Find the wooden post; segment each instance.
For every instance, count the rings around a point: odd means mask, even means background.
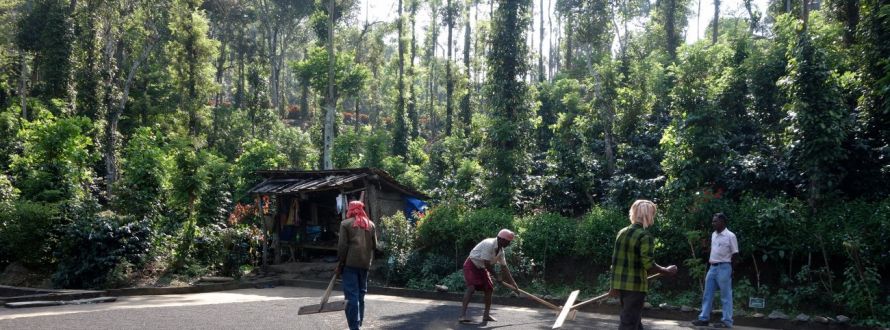
[[[373,185],[373,181],[366,181],[366,185],[368,194],[368,202],[365,204],[368,208],[369,214],[372,220],[372,221],[376,222],[380,221],[380,209],[379,205],[378,192],[375,185]]]
[[[261,197],[259,194],[255,194],[254,197],[258,215],[262,224],[263,239],[262,254],[262,264],[261,269],[264,274],[268,268],[268,249],[269,239],[268,230],[264,216],[262,206]]]

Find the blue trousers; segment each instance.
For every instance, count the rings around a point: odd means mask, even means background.
[[[703,300],[699,319],[705,321],[709,320],[712,309],[715,291],[720,290],[720,298],[722,306],[722,322],[731,327],[733,323],[732,276],[732,265],[729,263],[721,263],[716,265],[711,265],[706,276]]]
[[[346,301],[346,307],[345,312],[349,328],[352,330],[360,329],[364,318],[364,311],[365,307],[364,298],[367,291],[367,286],[368,270],[346,266],[342,270],[341,278],[344,294]]]

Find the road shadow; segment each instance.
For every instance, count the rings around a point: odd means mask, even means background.
[[[548,320],[520,321],[512,320],[508,318],[510,311],[499,310],[492,309],[491,315],[500,320],[496,322],[481,322],[482,307],[470,306],[467,311],[473,322],[463,323],[457,321],[460,311],[460,306],[450,305],[438,305],[431,305],[424,309],[415,313],[383,316],[378,318],[385,323],[387,329],[410,330],[468,329],[525,329],[550,328],[552,321]]]

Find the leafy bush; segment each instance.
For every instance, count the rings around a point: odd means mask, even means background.
[[[225,259],[220,270],[220,274],[231,276],[239,277],[243,275],[245,266],[255,266],[259,264],[261,257],[261,251],[262,233],[256,226],[248,225],[240,225],[235,227],[225,228],[219,232],[222,247],[225,252]]]
[[[432,290],[436,284],[440,284],[445,277],[455,272],[456,268],[452,258],[437,254],[426,254],[420,264],[420,272],[408,280],[407,287],[422,290]]]
[[[347,130],[337,135],[333,140],[332,153],[332,161],[335,168],[357,168],[362,164],[363,152],[363,147],[360,134],[352,130]]]
[[[577,221],[562,216],[554,213],[543,213],[524,217],[517,221],[520,227],[518,239],[521,240],[522,251],[524,255],[540,262],[552,261],[557,257],[570,255],[575,244],[578,225]]]
[[[115,204],[121,213],[132,215],[137,218],[150,217],[160,212],[165,199],[164,192],[164,186],[170,175],[171,162],[161,147],[164,143],[161,137],[149,128],[143,127],[138,129],[133,133],[124,150],[121,168],[121,177],[115,188],[116,196]]]
[[[465,256],[477,243],[486,238],[495,237],[500,230],[504,228],[516,231],[513,221],[513,214],[508,210],[496,208],[485,208],[477,210],[473,210],[466,213],[461,217],[460,222],[459,235],[455,242],[459,252],[458,256]]]
[[[607,208],[600,206],[596,206],[583,216],[578,224],[577,234],[573,248],[576,255],[583,256],[589,256],[590,262],[603,265],[611,265],[611,257],[616,234],[622,228],[629,224],[627,216],[622,210],[614,208]]]
[[[36,120],[24,123],[23,128],[18,133],[23,142],[23,152],[12,156],[11,170],[16,179],[16,183],[24,198],[49,202],[57,202],[71,198],[82,198],[87,195],[89,186],[93,178],[92,166],[98,158],[99,153],[92,153],[90,149],[93,144],[91,137],[92,122],[86,117],[56,118],[44,110]]]
[[[443,204],[432,208],[427,211],[425,216],[418,221],[416,225],[417,235],[417,248],[423,250],[430,250],[436,252],[450,255],[454,253],[456,241],[458,240],[461,226],[460,219],[463,212],[460,206],[453,204]]]
[[[383,244],[384,255],[387,259],[386,273],[387,283],[393,279],[401,277],[406,269],[406,265],[415,243],[415,230],[409,223],[402,212],[398,212],[392,216],[384,217],[381,221],[381,226],[382,234],[379,241]]]
[[[45,266],[53,263],[52,254],[58,244],[59,209],[57,204],[24,200],[19,200],[14,203],[13,209],[8,212],[0,212],[0,250],[4,250],[11,260],[19,261],[29,266]]]
[[[60,261],[52,280],[56,286],[67,288],[105,288],[111,278],[117,283],[121,282],[120,274],[124,271],[119,266],[131,265],[138,268],[143,264],[151,246],[152,233],[149,221],[145,219],[137,220],[129,216],[123,216],[107,211],[93,215],[85,214],[64,227],[61,243],[57,253]]]
[[[287,160],[285,156],[270,144],[261,140],[249,140],[243,145],[244,151],[238,158],[235,163],[234,172],[237,181],[235,185],[235,200],[242,202],[249,202],[251,198],[245,192],[262,179],[253,174],[255,170],[275,169],[286,164]]]

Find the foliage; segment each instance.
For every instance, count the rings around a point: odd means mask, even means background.
[[[7,169],[10,164],[11,156],[16,153],[21,146],[21,142],[17,137],[17,132],[21,126],[18,114],[14,113],[17,107],[11,107],[5,111],[0,111],[0,169]]]
[[[489,101],[492,105],[492,125],[489,129],[484,151],[480,158],[486,171],[489,205],[510,209],[519,209],[521,205],[518,199],[519,178],[525,174],[527,159],[526,149],[530,131],[530,101],[535,99],[528,94],[528,89],[524,82],[518,78],[528,72],[528,64],[525,60],[527,45],[523,42],[530,19],[528,13],[532,2],[525,0],[502,2],[493,14],[493,26],[491,46],[488,56],[488,73],[487,86]]]
[[[429,249],[438,253],[447,254],[455,254],[456,244],[461,231],[460,220],[464,211],[460,205],[456,204],[444,204],[433,207],[426,212],[426,215],[417,222],[417,247],[422,250]]]
[[[162,147],[165,143],[161,137],[152,129],[146,127],[137,129],[131,137],[124,149],[121,170],[122,174],[120,179],[117,183],[116,206],[120,212],[140,219],[154,215],[161,211],[163,207],[165,188],[169,179],[172,165],[170,160]]]
[[[65,97],[67,93],[71,64],[72,47],[74,43],[71,22],[68,16],[69,6],[67,2],[60,0],[44,0],[35,2],[23,16],[19,22],[16,44],[24,50],[36,53],[39,60],[36,64],[37,70],[44,77],[39,82],[36,94],[48,99]]]
[[[589,256],[593,263],[602,265],[611,264],[612,253],[615,236],[620,229],[628,225],[627,215],[619,209],[598,206],[591,209],[580,219],[573,246],[566,246],[562,248],[571,249],[572,253],[579,255]]]
[[[516,232],[517,230],[514,224],[514,216],[512,212],[506,209],[492,208],[482,208],[484,209],[471,210],[463,214],[460,218],[460,224],[458,236],[455,241],[455,245],[460,252],[459,256],[469,252],[477,243],[486,238],[495,237],[500,230],[505,228],[510,229]]]
[[[59,214],[58,205],[44,202],[23,200],[16,201],[12,210],[0,212],[0,255],[4,254],[9,256],[12,260],[20,261],[27,265],[34,266],[46,266],[51,264],[53,260],[53,253],[60,242],[58,240]]]
[[[261,140],[249,140],[243,146],[244,151],[235,162],[233,171],[236,179],[235,188],[234,200],[242,202],[250,202],[251,198],[246,193],[247,190],[257,183],[259,183],[260,178],[254,174],[254,171],[279,168],[286,163],[286,157],[277,150],[269,143]]]
[[[41,111],[35,120],[26,123],[18,133],[23,143],[23,152],[12,156],[11,170],[16,180],[16,185],[21,191],[23,198],[52,202],[56,202],[70,198],[82,198],[86,196],[93,177],[92,162],[96,160],[98,155],[91,152],[92,142],[89,135],[92,129],[91,122],[85,117],[57,118],[47,111]]]
[[[60,246],[56,253],[60,261],[52,279],[56,286],[66,288],[106,288],[111,280],[122,282],[122,278],[115,278],[121,271],[119,267],[131,266],[138,269],[145,261],[151,246],[152,227],[147,219],[139,220],[105,211],[97,214],[83,214],[64,227]]]
[[[334,83],[336,91],[336,95],[351,95],[355,94],[363,88],[369,77],[369,71],[364,65],[353,62],[354,55],[344,52],[337,52],[335,55],[334,72]],[[310,85],[319,95],[327,95],[329,60],[327,50],[322,47],[312,47],[309,51],[308,57],[302,61],[293,64],[293,69],[297,75],[309,81]]]
[[[524,255],[536,261],[546,263],[553,260],[558,257],[571,255],[572,251],[571,248],[577,240],[576,234],[578,225],[576,221],[556,214],[547,213],[543,213],[520,218],[517,222],[519,227],[518,236],[521,240],[521,244]]]
[[[848,110],[839,103],[839,95],[836,78],[828,67],[823,50],[815,46],[809,33],[802,32],[797,43],[789,52],[789,75],[779,83],[787,90],[789,101],[787,110],[790,115],[791,124],[788,129],[791,156],[794,164],[803,176],[800,189],[806,191],[811,206],[830,196],[843,171],[835,165],[847,155],[842,144],[849,128]]]
[[[382,217],[380,226],[382,233],[380,241],[383,246],[383,252],[387,259],[386,268],[386,272],[387,282],[400,277],[398,273],[404,271],[410,255],[416,243],[415,236],[415,229],[407,220],[402,212],[398,212],[392,216]]]

